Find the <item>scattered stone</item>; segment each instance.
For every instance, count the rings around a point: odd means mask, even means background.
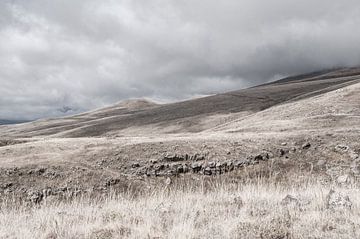
[[[116,185],[116,184],[120,183],[120,179],[110,179],[106,181],[105,186],[109,187],[112,186]]]
[[[134,163],[130,166],[132,166],[132,168],[136,168],[140,167],[140,164],[138,163]]]
[[[282,146],[286,146],[287,144],[288,143],[285,142],[281,143]]]
[[[261,160],[265,161],[263,160],[268,160],[270,157],[268,153],[267,152],[263,152],[263,153],[256,155],[254,159],[256,160],[254,161],[263,161]]]
[[[53,190],[50,188],[45,188],[47,189],[43,189],[42,192],[42,193],[45,198],[53,194]]]
[[[278,153],[280,157],[285,155],[286,153],[287,152],[283,149],[279,149],[278,152]]]
[[[199,163],[196,162],[192,164],[191,167],[194,173],[199,173],[197,172],[201,171],[202,165],[203,164]]]
[[[185,170],[183,169],[185,169],[183,165],[180,165],[176,167],[176,171],[178,174],[185,173]]]
[[[173,183],[172,182],[172,181],[170,177],[167,177],[165,181],[165,183],[167,186]]]
[[[238,160],[234,162],[233,165],[234,167],[238,168],[246,164],[247,163],[243,160]]]
[[[350,200],[349,196],[339,192],[335,191],[332,189],[331,189],[326,198],[326,208],[333,210],[338,210],[351,209],[352,205],[352,203]]]
[[[2,185],[0,185],[0,188],[4,189],[4,190],[9,188],[13,186],[13,183],[11,182],[7,183],[6,183]]]
[[[155,164],[159,161],[156,159],[150,159],[150,163]]]
[[[46,169],[47,168],[39,168],[35,170],[35,174],[39,175],[39,176],[45,173]]]
[[[205,168],[203,173],[205,174],[203,175],[212,175],[212,171],[210,167],[207,167]]]
[[[335,146],[335,151],[340,152],[347,152],[349,149],[349,147],[345,145],[339,145]]]
[[[307,142],[302,145],[302,149],[309,149],[311,146],[312,145],[308,142]]]
[[[208,161],[207,166],[211,168],[215,168],[216,167],[216,163],[214,162],[209,162]]]
[[[205,160],[206,157],[203,155],[199,154],[195,154],[195,155],[190,156],[190,160],[195,161],[200,161]]]
[[[221,162],[217,162],[216,164],[216,168],[223,168],[225,164],[226,163]]]
[[[27,197],[27,201],[31,202],[32,203],[37,204],[41,203],[42,199],[43,201],[44,196],[41,192],[35,191],[29,191]]]

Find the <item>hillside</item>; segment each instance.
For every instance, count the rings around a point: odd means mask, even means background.
[[[338,69],[292,77],[250,88],[171,104],[157,104],[144,100],[129,100],[107,107],[68,117],[42,120],[16,125],[0,125],[0,203],[2,216],[0,234],[8,238],[46,235],[46,238],[78,238],[80,234],[85,238],[136,238],[148,234],[165,238],[180,235],[176,230],[184,231],[197,238],[208,238],[208,225],[218,225],[211,235],[237,235],[241,238],[289,238],[289,234],[310,237],[315,234],[320,238],[358,238],[360,230],[356,223],[360,208],[358,191],[360,175],[360,77],[358,69]],[[19,225],[19,229],[8,228],[9,223]],[[339,228],[338,220],[344,221]]]
[[[69,117],[54,119],[42,120],[3,130],[4,136],[29,137],[38,136],[69,137],[108,136],[125,135],[147,135],[163,133],[194,133],[204,131],[236,119],[236,120],[267,109],[277,105],[315,96],[358,82],[360,77],[360,71],[357,67],[347,69],[338,69],[331,71],[325,71],[287,78],[274,82],[246,89],[176,103],[159,105],[143,100],[127,101],[102,109]]]

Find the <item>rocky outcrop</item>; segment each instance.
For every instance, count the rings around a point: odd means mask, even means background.
[[[207,175],[218,175],[232,171],[250,165],[258,164],[259,162],[267,160],[270,158],[269,153],[263,152],[258,154],[247,157],[243,159],[235,159],[223,161],[215,161],[206,160],[206,156],[199,154],[190,155],[186,154],[182,155],[176,154],[166,154],[162,160],[156,161],[151,161],[150,163],[146,163],[142,165],[139,163],[135,163],[131,165],[130,172],[139,176],[145,175],[148,176],[172,176],[189,173]]]

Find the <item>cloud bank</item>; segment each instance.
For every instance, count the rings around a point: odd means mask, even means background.
[[[128,98],[148,98],[161,101],[173,101],[245,87],[276,79],[283,76],[340,66],[360,66],[360,33],[357,29],[360,24],[360,2],[356,0],[339,1],[331,0],[304,1],[292,0],[228,0],[224,1],[208,0],[177,1],[153,0],[12,0],[0,1],[0,119],[32,119],[70,114],[104,106]]]

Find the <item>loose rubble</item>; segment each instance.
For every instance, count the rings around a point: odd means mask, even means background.
[[[268,160],[270,157],[267,152],[263,152],[254,156],[249,156],[243,159],[237,159],[222,161],[213,161],[207,160],[205,155],[198,154],[192,155],[184,154],[186,155],[172,154],[166,153],[162,159],[143,164],[137,163],[132,164],[130,170],[135,174],[139,176],[143,175],[150,176],[172,176],[189,173],[207,175],[219,175],[225,173],[250,165],[258,164],[259,162]]]

